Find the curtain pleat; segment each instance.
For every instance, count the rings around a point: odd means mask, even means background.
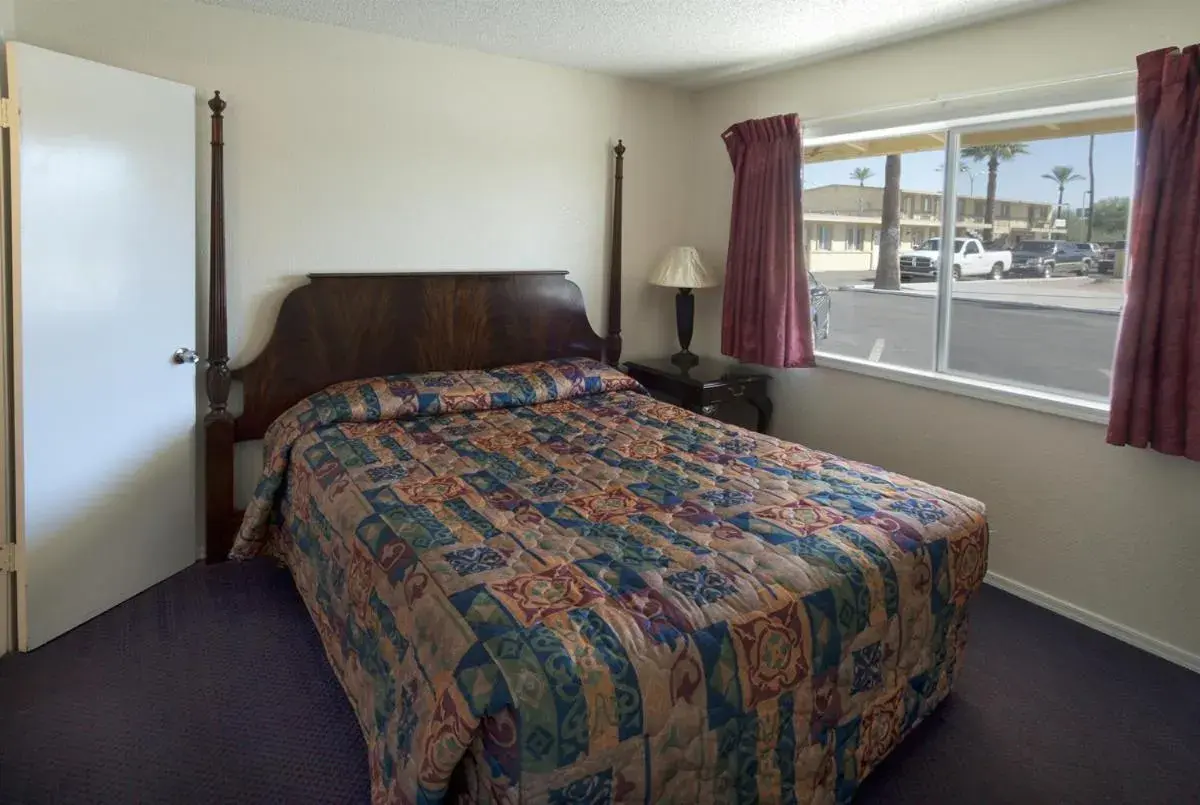
[[[1107,438],[1110,444],[1147,448],[1200,461],[1200,44],[1185,48],[1155,51],[1138,57],[1136,183],[1128,246],[1126,301],[1121,321],[1113,374],[1111,412]]]
[[[788,115],[742,122],[731,127],[722,135],[735,173],[722,319],[722,353],[746,362],[781,368],[813,366],[812,332],[809,323],[809,290],[803,252],[797,249],[797,223],[802,219],[800,189],[801,130],[798,116]]]

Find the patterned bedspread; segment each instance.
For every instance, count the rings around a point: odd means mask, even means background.
[[[375,803],[431,803],[446,800],[559,803],[660,802],[846,802],[867,773],[949,693],[966,639],[967,603],[986,571],[987,527],[981,503],[907,478],[701,417],[647,397],[632,379],[590,360],[574,360],[474,372],[397,376],[337,385],[296,405],[268,430],[266,468],[232,553],[240,558],[268,552],[287,562],[365,733]]]

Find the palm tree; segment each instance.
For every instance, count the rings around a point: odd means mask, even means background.
[[[1058,202],[1056,208],[1056,217],[1061,217],[1062,213],[1063,199],[1066,185],[1071,182],[1083,180],[1084,177],[1075,173],[1072,166],[1054,166],[1050,173],[1043,174],[1041,178],[1044,178],[1056,183],[1058,186]]]
[[[968,158],[978,162],[987,161],[988,169],[988,178],[984,220],[989,239],[994,239],[995,235],[992,231],[997,185],[999,163],[1013,161],[1017,156],[1029,153],[1028,145],[1019,143],[1001,143],[983,146],[970,146],[962,149],[960,155],[963,159]]]
[[[854,169],[851,174],[851,178],[858,181],[860,189],[858,200],[858,211],[861,216],[864,207],[862,190],[865,186],[865,182],[874,176],[873,171],[868,167],[860,167]]]
[[[886,156],[885,169],[885,183],[883,196],[879,253],[874,285],[876,289],[900,290],[900,267],[899,263],[901,194],[900,190],[901,156],[896,154]]]
[[[865,181],[874,176],[873,171],[868,167],[859,167],[852,170],[851,178],[859,182],[859,187],[865,187]]]

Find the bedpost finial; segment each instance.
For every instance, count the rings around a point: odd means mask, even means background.
[[[623,140],[619,139],[617,145],[613,148],[614,152],[617,157],[623,157],[626,150],[626,148],[623,144]]]
[[[226,103],[221,97],[219,91],[215,91],[213,97],[208,101],[208,105],[214,116],[220,116],[226,108]]]

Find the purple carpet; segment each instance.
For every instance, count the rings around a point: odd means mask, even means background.
[[[32,653],[0,658],[0,804],[17,805],[48,803],[321,803],[365,803],[369,796],[365,751],[357,723],[325,659],[320,643],[287,573],[266,562],[193,567]],[[1200,677],[998,591],[986,587],[974,603],[971,641],[957,691],[862,787],[857,803],[1200,803]]]

